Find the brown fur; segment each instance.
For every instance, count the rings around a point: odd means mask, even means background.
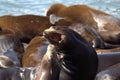
[[[48,43],[47,42],[45,38],[40,36],[37,36],[31,40],[29,44],[24,53],[22,60],[22,65],[25,67],[30,67],[39,66],[41,63],[42,58],[46,52]]]
[[[47,12],[47,16],[51,15],[49,14],[54,14],[58,16],[64,17],[71,20],[73,22],[78,22],[86,25],[87,24],[91,26],[92,25],[96,24],[93,19],[92,15],[90,11],[94,12],[98,14],[110,15],[108,14],[103,12],[92,8],[85,5],[78,5],[66,6],[62,4],[55,4],[53,5],[49,8]],[[59,6],[59,10],[58,8]]]
[[[100,32],[100,34],[104,41],[105,41],[112,44],[120,44],[120,38],[119,40],[120,36],[119,38],[120,34],[119,35],[120,31],[120,20],[111,15],[106,13],[99,10],[94,9],[86,5],[78,5],[66,6],[62,4],[55,4],[53,5],[49,8],[47,12],[47,16],[52,15],[50,14],[54,14],[56,15],[64,18],[64,19],[63,23],[61,19],[58,23],[57,21],[56,25],[60,26],[58,25],[63,25],[63,24],[68,26],[69,25],[77,23],[80,23],[84,25],[87,25],[94,28],[99,34]],[[103,30],[100,30],[100,26],[104,27],[103,28]],[[66,19],[66,23],[65,21]],[[105,32],[104,30],[105,28]],[[114,33],[116,34],[113,34]]]
[[[6,16],[1,16],[0,19],[0,26],[1,30],[10,30],[12,32],[20,39],[24,42],[28,42],[34,37],[37,35],[41,35],[44,29],[48,28],[49,27],[50,27],[49,17],[44,16],[30,15],[24,15],[16,16],[8,15],[4,15]]]
[[[90,43],[91,43],[91,46],[92,44],[94,48],[107,48],[105,49],[120,47],[120,45],[115,45],[109,44],[105,42],[104,41],[101,36],[94,28],[90,26],[86,26],[82,24],[78,23],[73,23],[75,24],[67,25],[70,23],[67,23],[67,22],[64,18],[57,16],[53,14],[51,15],[50,16],[50,21],[52,25],[53,23],[53,27],[59,26],[62,27],[66,27],[71,29],[77,32],[85,39]],[[66,23],[66,26],[63,24]],[[58,24],[59,23],[61,24]]]
[[[54,46],[55,48],[55,46],[51,44],[49,44],[47,48],[47,50],[44,56],[43,57],[42,61],[41,62],[40,69],[38,71],[36,76],[37,76],[35,80],[58,80],[60,68],[61,67],[57,64],[59,64],[57,60],[56,61],[56,57],[57,57],[55,53],[56,53]]]
[[[53,55],[52,57],[54,50],[54,46],[50,44],[47,49],[47,51],[43,58],[41,62],[40,68],[37,74],[36,80],[54,80],[50,78],[52,78],[52,73],[54,72],[51,72],[52,68],[52,61]],[[55,67],[54,66],[54,68],[55,68]]]

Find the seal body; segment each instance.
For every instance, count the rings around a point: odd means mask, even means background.
[[[81,80],[79,79],[86,80],[93,80],[95,76],[97,71],[98,61],[97,55],[95,51],[92,46],[77,33],[74,31],[70,29],[63,27],[65,28],[58,26],[54,26],[47,29],[43,32],[43,34],[48,41],[55,46],[56,55],[63,55],[63,56],[60,62],[59,63],[61,67],[60,70],[59,76],[57,80]]]
[[[98,68],[98,72],[106,69],[111,66],[116,64],[120,62],[120,58],[119,60],[120,56],[120,52],[105,52],[102,54],[98,54],[99,65]]]
[[[5,30],[6,31],[1,31],[0,34],[0,59],[1,65],[0,63],[1,66],[0,67],[4,68],[16,66],[21,66],[21,59],[23,55],[24,49],[24,47],[21,41],[17,38],[16,38],[14,34],[10,32]]]
[[[53,63],[53,61],[52,60],[56,57],[52,56],[54,55],[54,45],[49,44],[46,52],[44,56],[43,57],[42,61],[41,62],[40,68],[37,74],[37,76],[35,80],[56,80],[59,78],[56,79],[56,77],[58,73],[59,69],[56,68],[58,67],[53,66],[53,64],[57,64],[58,63]],[[53,69],[51,68],[56,69],[58,70],[54,70],[56,71],[54,75],[54,71],[51,70]],[[55,77],[54,78],[54,76],[55,76]]]
[[[49,43],[43,36],[37,36],[33,38],[28,45],[28,46],[25,51],[22,59],[22,65],[25,67],[31,67],[40,66],[42,59],[45,54],[47,50],[47,47]]]
[[[3,30],[8,30],[14,33],[18,39],[19,38],[22,42],[30,43],[28,42],[34,37],[40,35],[42,35],[42,31],[43,33],[44,29],[49,28],[50,24],[49,19],[50,18],[45,16],[31,15],[24,15],[16,16],[8,15],[4,15],[6,16],[1,16],[0,19],[0,29]]]
[[[37,71],[39,70],[39,67],[19,67],[15,68],[11,67],[13,68],[6,68],[0,69],[0,80],[35,80]]]
[[[97,54],[103,54],[111,52],[120,52],[120,47],[112,49],[96,49]]]
[[[103,70],[97,74],[95,80],[119,80],[120,78],[120,70],[119,72],[120,68],[120,63],[118,63],[116,64],[111,66],[104,70]]]
[[[63,19],[64,19],[63,23],[62,20],[56,22],[56,25],[66,25],[66,26],[76,23],[80,23],[84,25],[87,25],[94,28],[100,35],[105,42],[112,44],[120,44],[119,35],[120,37],[120,19],[117,18],[111,15],[99,10],[97,10],[86,5],[74,5],[68,6],[61,4],[55,4],[51,6],[48,10],[46,15],[49,16],[52,14],[53,14],[62,18]]]

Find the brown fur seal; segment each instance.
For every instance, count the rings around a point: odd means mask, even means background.
[[[50,14],[50,19],[51,25],[52,23],[55,27],[56,26],[67,27],[77,32],[85,39],[92,45],[93,45],[94,48],[101,48],[108,49],[113,48],[120,47],[120,45],[115,45],[109,44],[105,42],[104,41],[101,36],[94,28],[90,26],[86,26],[82,24],[78,23],[74,23],[70,25],[67,26],[63,25],[65,24],[63,23],[68,24],[64,19],[64,18],[57,16],[52,14],[51,16]]]
[[[59,70],[59,68],[58,70],[56,66],[55,68],[52,64],[57,64],[58,63],[53,63],[52,60],[52,59],[56,57],[53,57],[54,53],[54,45],[49,44],[47,50],[46,54],[44,55],[42,60],[41,63],[40,68],[37,74],[37,76],[35,80],[57,80],[58,78],[57,79],[51,76],[56,76],[58,74]],[[55,73],[55,75],[53,70],[52,72],[52,67],[53,69],[57,69]]]
[[[48,44],[49,44],[47,40],[42,36],[36,36],[36,37],[32,39],[28,45],[28,46],[25,51],[22,59],[22,65],[25,67],[32,67],[39,66],[41,63],[41,61],[45,53],[46,53]]]
[[[0,19],[0,29],[3,30],[8,30],[14,33],[16,36],[17,37],[23,42],[27,42],[28,43],[31,39],[37,35],[41,35],[44,30],[44,29],[49,28],[50,24],[49,19],[50,18],[45,16],[31,15],[24,15],[16,16],[8,15],[4,15],[6,16],[1,16]]]
[[[63,20],[64,18],[64,22],[61,22],[61,20],[58,24],[57,22],[56,25],[61,25],[61,23],[64,23],[64,25],[68,25],[66,26],[76,23],[80,23],[84,25],[87,25],[94,28],[101,36],[105,42],[112,44],[120,44],[120,20],[117,18],[111,15],[106,13],[99,10],[97,10],[86,5],[76,5],[66,6],[62,4],[55,4],[53,5],[49,8],[47,12],[47,16],[51,16],[49,15],[54,14],[61,17]],[[66,21],[68,22],[65,22]]]
[[[97,55],[95,51],[92,46],[77,33],[74,31],[70,29],[61,27],[60,26],[56,26],[52,27],[54,26],[50,27],[50,28],[45,30],[44,33],[43,33],[45,37],[49,42],[55,46],[55,51],[56,55],[60,55],[59,56],[62,54],[63,57],[61,57],[63,59],[59,59],[62,61],[59,62],[60,66],[61,66],[59,75],[58,79],[55,80],[81,80],[79,79],[86,80],[93,80],[96,74],[97,70],[98,62]]]

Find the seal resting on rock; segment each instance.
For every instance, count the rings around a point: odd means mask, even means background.
[[[118,63],[116,64],[111,66],[104,70],[103,70],[97,74],[95,80],[120,80],[120,63]]]
[[[47,50],[47,51],[43,57],[43,59],[42,59],[39,71],[37,72],[37,76],[35,80],[58,80],[60,68],[59,66],[54,66],[54,64],[59,64],[55,62],[54,59],[55,58],[57,57],[53,56],[55,53],[54,45],[50,44],[49,43]]]
[[[109,14],[104,12],[90,7],[86,5],[74,5],[68,6],[61,4],[55,4],[51,6],[48,10],[46,15],[49,16],[52,14],[54,14],[61,17],[61,19],[64,19],[64,22],[61,22],[61,21],[55,24],[57,25],[61,25],[61,23],[65,23],[63,24],[67,26],[75,23],[80,23],[84,25],[87,25],[94,28],[101,36],[104,41],[111,44],[120,44],[120,19],[117,18]]]
[[[13,68],[6,68],[0,69],[0,80],[35,80],[37,71],[39,70],[39,67],[15,67],[17,68],[13,67],[15,68],[11,67]]]
[[[120,63],[120,52],[105,52],[102,54],[98,54],[98,58],[99,62],[98,71],[99,72],[108,68],[109,67],[118,63]]]
[[[39,66],[41,63],[41,61],[43,57],[47,50],[47,47],[49,43],[43,36],[37,36],[33,38],[28,45],[28,46],[25,51],[22,59],[22,65],[25,67],[32,67]]]
[[[6,31],[1,31],[0,34],[0,57],[1,55],[0,60],[1,58],[0,62],[1,60],[1,65],[4,66],[3,69],[6,65],[6,67],[13,66],[13,65],[16,66],[21,66],[21,59],[23,55],[24,49],[24,47],[20,40],[15,37],[15,35],[10,32],[5,30]]]
[[[65,21],[67,20],[63,18],[55,15],[53,14],[51,14],[49,20],[50,18],[50,23],[55,26],[58,26],[65,27],[65,25],[68,25],[66,27],[68,27],[73,30],[80,34],[83,38],[89,42],[94,48],[98,48],[107,49],[113,48],[120,47],[120,45],[116,45],[110,44],[105,42],[101,36],[93,27],[84,25],[79,23],[73,23],[73,24],[68,21]]]
[[[97,54],[103,54],[111,52],[120,52],[120,47],[116,48],[110,49],[96,49]]]
[[[57,26],[53,26],[48,29],[46,29],[43,33],[43,34],[48,41],[55,46],[55,51],[56,55],[61,56],[58,60],[59,60],[58,62],[60,66],[60,72],[57,80],[93,80],[96,74],[98,65],[98,60],[97,55],[93,47],[82,37],[76,32],[68,28],[64,27]],[[54,68],[53,71],[55,70]]]
[[[29,43],[30,40],[34,37],[38,35],[41,35],[43,33],[44,29],[50,28],[48,27],[51,25],[49,21],[49,17],[45,16],[31,15],[21,15],[17,16],[9,15],[4,15],[6,16],[1,16],[0,19],[0,29],[3,30],[8,30],[14,33],[18,39],[19,39],[23,42]]]

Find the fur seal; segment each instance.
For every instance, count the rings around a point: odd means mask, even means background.
[[[99,62],[98,71],[99,72],[108,68],[109,67],[118,63],[120,63],[120,52],[105,52],[102,54],[98,54],[98,58]]]
[[[52,59],[56,57],[53,57],[54,53],[54,45],[49,44],[47,50],[47,51],[43,57],[42,61],[41,62],[40,68],[37,74],[37,76],[35,80],[58,80],[54,78],[51,76],[56,76],[57,75],[59,70],[58,71],[57,67],[53,67],[52,63],[53,64],[55,64],[57,63],[53,63],[52,60]],[[56,73],[55,75],[53,70],[52,72],[52,68],[57,69],[56,72]]]
[[[15,37],[15,35],[10,32],[6,31],[1,31],[0,34],[0,54],[2,62],[2,66],[3,65],[9,64],[9,61],[11,65],[12,63],[16,66],[21,66],[21,60],[24,50],[23,44],[22,44],[20,40]]]
[[[103,70],[97,74],[95,80],[119,80],[120,78],[120,70],[119,72],[120,68],[120,63],[118,63],[114,65],[107,68],[108,69]]]
[[[58,79],[55,80],[81,80],[79,79],[86,80],[93,80],[96,74],[98,65],[98,60],[97,55],[93,47],[82,37],[76,32],[68,28],[57,26],[53,26],[48,29],[46,29],[43,33],[43,34],[48,41],[53,45],[55,46],[56,55],[61,55],[60,62],[58,61],[61,67],[60,66],[60,71]]]
[[[17,16],[9,15],[4,15],[6,16],[1,16],[0,19],[0,29],[3,30],[8,30],[14,33],[18,39],[20,39],[22,42],[29,43],[30,40],[34,37],[40,35],[42,35],[42,33],[44,30],[45,29],[49,28],[50,26],[51,25],[49,21],[49,17],[45,16],[31,15],[21,15]]]
[[[39,70],[39,67],[19,67],[15,68],[11,67],[13,68],[6,68],[0,69],[0,80],[35,80],[37,71]]]
[[[28,45],[28,46],[25,51],[23,55],[22,62],[23,67],[32,67],[39,66],[41,63],[43,57],[47,50],[47,47],[49,43],[43,36],[37,36],[33,38]]]
[[[48,10],[46,14],[47,16],[51,16],[49,15],[53,14],[60,17],[59,19],[64,19],[64,22],[59,21],[59,22],[57,21],[56,25],[59,25],[57,26],[61,25],[62,22],[62,25],[66,25],[66,26],[76,23],[80,23],[84,25],[87,25],[94,28],[100,35],[105,42],[112,44],[120,44],[120,19],[117,18],[109,14],[104,12],[90,7],[86,5],[74,5],[68,6],[61,4],[53,4]],[[68,22],[65,22],[66,21]]]
[[[97,54],[103,54],[111,52],[120,52],[120,47],[116,48],[110,49],[96,49]]]
[[[74,23],[70,25],[66,26],[64,25],[68,24],[67,21],[64,20],[64,18],[57,16],[53,14],[51,14],[50,17],[50,23],[54,26],[56,26],[67,27],[77,32],[85,39],[95,48],[108,49],[113,48],[120,47],[120,45],[113,45],[105,42],[101,36],[94,28],[90,26],[86,26],[82,24],[78,23]]]

